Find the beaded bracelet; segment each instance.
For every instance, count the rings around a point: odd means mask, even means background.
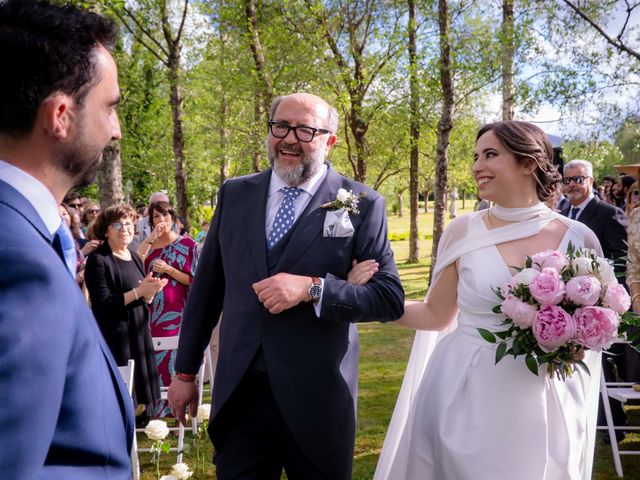
[[[189,382],[187,383],[195,382],[196,378],[196,374],[189,374],[177,372],[174,376],[179,380],[183,382]]]

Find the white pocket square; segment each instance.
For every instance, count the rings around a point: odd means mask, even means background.
[[[354,228],[351,222],[348,212],[344,209],[341,209],[333,211],[327,211],[324,222],[323,231],[323,236],[326,237],[342,238],[347,237],[352,237],[354,232]]]

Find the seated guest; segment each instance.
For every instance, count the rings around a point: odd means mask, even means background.
[[[142,263],[136,255],[132,255],[128,248],[133,238],[136,214],[132,208],[126,205],[117,205],[108,208],[101,212],[95,222],[95,235],[105,240],[88,259],[86,267],[85,277],[92,309],[100,329],[118,365],[126,365],[129,359],[135,360],[134,400],[139,406],[159,401],[160,393],[153,346],[149,325],[149,312],[147,304],[166,285],[167,280],[144,275]]]

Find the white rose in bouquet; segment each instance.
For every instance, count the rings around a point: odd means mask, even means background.
[[[598,267],[598,276],[600,281],[603,285],[616,284],[618,283],[616,278],[614,269],[610,262],[606,259],[599,256],[597,261]]]
[[[178,480],[177,478],[172,475],[164,475],[158,480]]]
[[[572,267],[575,272],[576,276],[581,275],[588,275],[593,274],[592,263],[593,265],[593,259],[583,256],[579,257],[575,257],[572,262]]]
[[[166,422],[161,420],[151,420],[144,429],[144,433],[146,434],[148,438],[155,441],[162,440],[169,434],[169,430]]]
[[[521,284],[529,285],[540,273],[538,270],[531,268],[525,268],[517,273],[513,278],[512,282],[514,285]]]
[[[172,468],[171,474],[177,478],[177,480],[186,480],[190,478],[193,474],[193,472],[189,470],[189,466],[184,463],[177,463]]]
[[[197,414],[197,421],[200,423],[204,422],[205,420],[209,420],[211,405],[209,404],[203,404],[198,407]]]

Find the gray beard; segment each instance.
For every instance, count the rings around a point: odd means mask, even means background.
[[[323,148],[316,151],[315,154],[308,155],[301,151],[301,163],[294,166],[286,166],[281,164],[278,159],[277,152],[280,146],[280,142],[275,148],[271,148],[267,144],[267,153],[270,164],[273,170],[279,178],[285,182],[289,187],[296,187],[313,177],[319,170],[323,164],[326,157],[326,149]]]

